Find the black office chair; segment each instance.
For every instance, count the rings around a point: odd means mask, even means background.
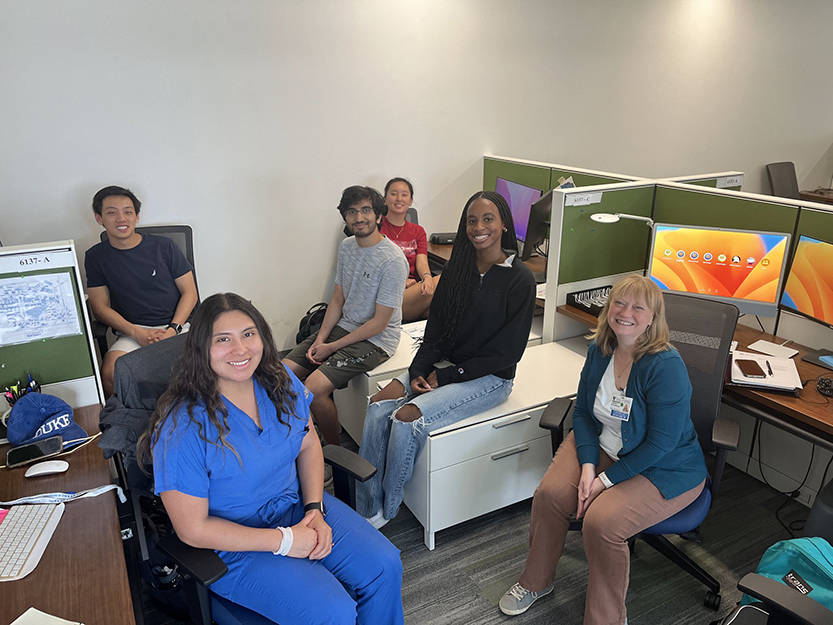
[[[185,343],[186,335],[179,335],[129,353],[117,360],[115,367],[114,392],[101,414],[101,428],[103,432],[99,446],[105,450],[105,456],[114,456],[120,482],[129,501],[120,509],[121,529],[129,530],[130,538],[125,541],[126,558],[131,576],[131,586],[135,603],[139,593],[137,586],[140,578],[155,584],[162,578],[167,586],[184,585],[188,616],[197,625],[210,625],[212,621],[220,625],[264,625],[272,622],[258,614],[209,592],[209,586],[227,573],[227,567],[213,550],[193,548],[181,542],[175,535],[159,498],[154,495],[152,477],[143,471],[137,462],[135,451],[138,438],[145,430],[159,398],[166,388],[172,369]],[[376,468],[356,454],[338,446],[328,445],[324,447],[325,462],[333,466],[335,496],[355,508],[355,480],[366,481],[375,474]],[[156,518],[155,528],[147,520],[151,516]],[[170,560],[160,563],[160,552]],[[147,472],[153,468],[145,466]]]
[[[720,625],[830,625],[833,621],[833,612],[813,599],[783,584],[755,573],[749,573],[740,580],[738,588],[759,601],[738,608],[724,619],[720,621]]]
[[[792,199],[800,199],[799,188],[795,168],[793,162],[779,162],[767,164],[766,169],[771,195]]]
[[[664,536],[677,534],[689,540],[700,542],[699,526],[706,517],[713,498],[718,491],[728,452],[737,449],[740,433],[739,425],[734,421],[718,418],[727,363],[738,316],[738,309],[731,304],[674,294],[664,294],[667,321],[671,332],[671,342],[679,352],[687,368],[693,389],[691,404],[691,417],[704,453],[717,452],[714,469],[698,499],[680,512],[639,534],[631,539],[641,539],[675,563],[708,587],[704,605],[717,611],[721,599],[719,582]],[[572,411],[573,402],[572,398],[557,398],[550,403],[541,418],[540,426],[551,430],[553,453],[563,440],[565,419]],[[570,530],[581,530],[581,521],[572,521]]]
[[[197,284],[194,257],[193,236],[192,228],[188,225],[153,225],[151,226],[137,226],[135,230],[141,234],[147,234],[159,236],[164,236],[173,240],[185,256],[192,268],[194,276],[195,286]],[[101,358],[109,349],[107,334],[108,326],[99,320],[93,319],[92,310],[87,310],[90,314],[92,334],[98,345]],[[107,241],[108,236],[106,231],[102,231],[100,235],[101,242]],[[197,305],[200,301],[197,285]]]

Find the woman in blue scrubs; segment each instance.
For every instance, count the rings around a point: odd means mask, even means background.
[[[141,447],[152,447],[155,485],[179,537],[189,545],[216,550],[230,570],[210,590],[284,625],[295,623],[403,623],[401,594],[402,570],[398,549],[349,507],[323,491],[324,460],[308,409],[313,397],[293,373],[282,365],[268,324],[251,303],[234,293],[212,295],[198,308],[181,358],[159,403]]]

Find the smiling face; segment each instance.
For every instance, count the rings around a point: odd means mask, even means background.
[[[498,208],[490,201],[484,198],[478,198],[471,203],[467,211],[466,224],[466,233],[468,237],[478,254],[494,251],[495,247],[500,249],[503,232],[503,223],[500,217]]]
[[[391,184],[385,196],[385,204],[388,208],[388,212],[397,215],[404,215],[412,204],[413,200],[409,187],[405,182],[398,181]]]
[[[225,394],[243,384],[250,384],[253,375],[260,363],[264,347],[254,322],[248,315],[240,311],[232,311],[221,314],[214,323],[209,354],[211,368],[218,377],[218,386],[221,393]]]
[[[632,295],[624,294],[611,301],[608,314],[608,324],[615,334],[620,345],[633,345],[653,321],[654,315],[644,301]]]
[[[344,212],[343,218],[350,232],[358,238],[362,238],[370,236],[376,230],[377,224],[377,219],[370,200],[362,200],[350,206],[348,210]]]
[[[131,199],[126,196],[115,195],[103,198],[101,214],[95,214],[96,221],[105,228],[111,243],[116,245],[129,243],[135,234],[135,227],[139,220],[139,216]]]

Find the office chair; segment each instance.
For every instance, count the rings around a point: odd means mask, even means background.
[[[149,234],[159,236],[164,236],[173,240],[185,256],[192,268],[195,284],[197,288],[197,306],[200,301],[195,268],[194,258],[193,235],[192,228],[188,225],[153,225],[151,226],[137,226],[135,230],[141,234]],[[91,308],[90,310],[91,328],[93,336],[98,345],[100,355],[102,359],[109,348],[107,337],[108,326],[104,323],[93,318]],[[100,235],[101,242],[108,240],[107,231],[102,231]]]
[[[689,540],[700,542],[699,526],[705,518],[718,491],[728,452],[736,450],[741,430],[737,422],[718,418],[727,363],[738,316],[738,309],[731,304],[681,295],[665,293],[664,297],[671,342],[679,352],[687,368],[692,386],[691,414],[702,450],[707,453],[716,452],[716,462],[712,473],[698,499],[680,512],[633,537],[630,542],[637,538],[644,541],[708,587],[704,605],[717,611],[721,599],[719,582],[663,535],[677,534]],[[540,426],[551,431],[554,454],[563,439],[565,419],[572,413],[573,398],[557,398],[550,403],[541,417]],[[570,530],[581,530],[581,521],[572,521]]]
[[[739,607],[724,619],[720,621],[720,625],[828,625],[833,622],[833,612],[813,599],[785,585],[755,573],[749,573],[742,578],[738,584],[740,590],[758,600],[758,602]]]
[[[766,164],[766,169],[771,195],[793,199],[800,199],[798,183],[793,161]]]
[[[127,354],[118,360],[115,365],[114,392],[101,414],[102,439],[99,446],[105,449],[105,456],[114,455],[119,479],[128,500],[119,513],[123,530],[130,530],[131,537],[124,542],[135,602],[139,576],[148,579],[154,566],[158,569],[165,567],[153,559],[160,552],[171,561],[170,585],[184,585],[188,614],[192,622],[199,625],[210,625],[212,621],[220,625],[258,625],[273,623],[256,613],[209,592],[209,586],[227,572],[227,567],[213,550],[198,549],[181,542],[175,535],[159,498],[153,492],[152,466],[140,467],[135,456],[136,442],[145,429],[159,398],[166,388],[173,367],[185,344],[186,335],[178,335]],[[328,445],[324,447],[325,462],[333,466],[335,496],[355,509],[355,479],[363,482],[371,478],[377,471],[372,465],[356,454],[338,446]],[[160,536],[156,538],[146,519],[148,514],[163,518]]]
[[[408,222],[419,225],[418,217],[418,213],[417,209],[412,206],[408,208],[405,218]]]

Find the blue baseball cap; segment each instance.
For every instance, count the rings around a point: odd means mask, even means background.
[[[66,402],[55,396],[34,392],[29,392],[14,403],[7,425],[8,432],[7,436],[10,444],[15,447],[31,443],[58,435],[65,441],[77,441],[64,446],[71,447],[80,443],[77,439],[83,439],[88,437],[87,433],[78,425],[74,421],[72,408]]]

